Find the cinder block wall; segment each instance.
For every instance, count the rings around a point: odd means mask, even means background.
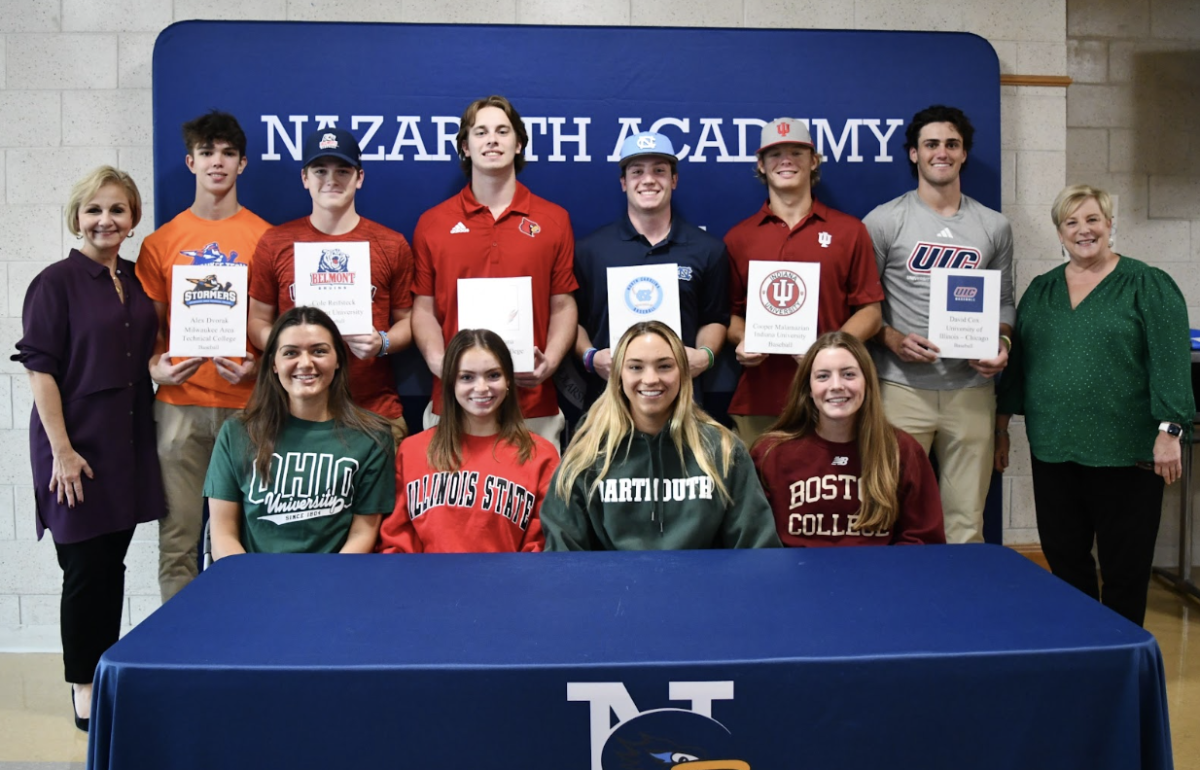
[[[1068,0],[1068,73],[1076,82],[1067,92],[1067,178],[1103,187],[1118,197],[1117,251],[1165,269],[1179,285],[1188,302],[1192,327],[1200,327],[1200,178],[1200,6],[1194,0]],[[1157,564],[1177,565],[1179,485],[1168,488],[1156,557]],[[1200,533],[1194,532],[1193,554],[1200,550]]]
[[[20,335],[20,308],[29,279],[74,243],[62,223],[62,207],[72,182],[99,163],[115,164],[134,174],[148,202],[153,196],[151,141],[151,58],[155,36],[170,23],[186,19],[629,25],[823,28],[970,31],[991,41],[1005,74],[1062,75],[1066,73],[1066,0],[1012,0],[1002,6],[977,0],[847,0],[841,3],[810,0],[340,0],[22,0],[8,3],[0,17],[0,231],[5,234],[0,260],[6,290],[0,292],[0,348],[9,352]],[[25,373],[5,355],[0,358],[0,649],[52,649],[57,643],[57,607],[60,576],[50,540],[35,542],[26,430],[32,404]],[[1056,261],[1057,243],[1045,213],[1065,179],[1067,95],[1062,88],[1002,88],[1004,210],[1014,222],[1019,287]],[[129,553],[127,625],[138,622],[157,607],[156,534],[153,525],[139,530]],[[1028,464],[1019,448],[1005,482],[1005,538],[1011,542],[1035,542]],[[133,257],[154,219],[150,206],[126,253]],[[795,102],[802,107],[805,88],[821,88],[819,76],[796,85]],[[219,106],[222,83],[213,83],[204,103]],[[196,57],[198,67],[208,55],[220,55],[220,40]],[[1013,436],[1021,446],[1020,425]]]

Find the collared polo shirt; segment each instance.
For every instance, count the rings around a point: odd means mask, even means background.
[[[685,345],[695,347],[698,328],[712,323],[729,324],[728,256],[724,244],[715,237],[683,220],[676,212],[672,212],[672,227],[666,239],[654,246],[635,229],[627,214],[596,231],[578,243],[574,271],[580,287],[576,295],[580,322],[588,334],[595,348],[609,348],[615,341],[609,339],[607,268],[677,263],[678,267],[682,340]]]
[[[547,345],[551,295],[569,294],[578,288],[573,271],[574,237],[566,210],[531,193],[519,182],[511,205],[497,220],[488,207],[476,201],[469,184],[458,194],[422,214],[414,233],[415,274],[414,294],[434,297],[435,311],[447,343],[458,331],[457,281],[461,278],[483,278],[532,277],[534,344],[544,352]],[[519,398],[523,415],[528,418],[551,416],[558,412],[556,391],[551,378],[534,388],[519,388]],[[441,414],[441,379],[434,377],[432,398],[434,414]]]
[[[860,220],[814,200],[811,213],[792,229],[773,213],[767,203],[757,212],[731,229],[724,238],[730,257],[731,313],[745,317],[748,292],[748,270],[750,260],[766,261],[816,262],[820,265],[818,334],[840,329],[859,307],[884,300],[870,235]],[[771,354],[761,366],[744,368],[727,412],[739,415],[777,415],[782,411],[797,365],[791,356]]]

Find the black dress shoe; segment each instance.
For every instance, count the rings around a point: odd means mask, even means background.
[[[80,730],[86,733],[89,729],[89,719],[80,717],[75,709],[75,698],[73,686],[70,691],[72,711],[74,718],[76,727]]]

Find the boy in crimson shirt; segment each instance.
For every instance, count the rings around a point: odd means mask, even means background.
[[[305,139],[301,179],[313,198],[312,214],[268,230],[259,243],[250,285],[249,335],[258,347],[264,348],[277,315],[294,307],[294,243],[369,242],[374,333],[343,336],[351,352],[350,389],[355,403],[389,420],[397,445],[407,432],[390,364],[385,357],[408,347],[412,338],[410,322],[412,273],[412,254],[406,239],[399,233],[356,214],[355,197],[364,180],[359,144],[350,132],[337,128],[326,128],[312,133]]]
[[[197,575],[197,547],[202,533],[203,507],[202,487],[216,438],[225,420],[245,406],[255,380],[255,357],[249,352],[241,359],[165,356],[169,343],[173,268],[178,265],[227,265],[247,269],[261,236],[271,225],[238,203],[237,180],[246,167],[246,136],[234,116],[214,110],[183,125],[182,129],[187,151],[185,162],[197,181],[194,203],[144,240],[136,266],[136,275],[159,313],[159,339],[149,365],[151,377],[158,385],[155,410],[158,455],[163,469],[167,514],[159,523],[159,585],[163,602],[171,598]]]
[[[818,334],[842,329],[863,341],[873,336],[882,325],[880,304],[884,298],[870,238],[861,220],[830,208],[815,199],[812,189],[819,180],[820,157],[815,151],[807,125],[793,118],[779,118],[764,126],[757,156],[757,176],[768,186],[768,200],[759,211],[730,230],[724,239],[730,255],[731,316],[727,338],[744,368],[728,410],[743,441],[750,447],[770,426],[781,411],[798,364],[794,356],[746,352],[744,346],[749,264],[750,260],[812,262],[820,264]]]
[[[577,309],[572,292],[578,287],[573,270],[574,240],[567,211],[533,194],[515,178],[525,162],[523,154],[529,137],[516,109],[503,96],[492,96],[474,101],[464,113],[456,140],[468,184],[459,194],[422,214],[414,233],[415,271],[412,327],[414,338],[434,377],[432,399],[423,421],[426,428],[434,426],[441,415],[439,375],[446,344],[458,331],[457,282],[458,278],[532,277],[535,371],[516,374],[521,409],[529,430],[544,437],[557,447],[565,422],[557,404],[557,394],[551,378],[573,346],[577,327]]]

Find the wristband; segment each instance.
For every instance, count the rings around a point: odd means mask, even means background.
[[[593,362],[595,356],[598,351],[598,348],[590,347],[585,353],[583,359],[583,364],[586,371],[590,373],[595,373]]]
[[[713,351],[707,346],[703,346],[699,349],[705,351],[708,357],[708,365],[705,371],[712,369],[715,364],[715,355]]]
[[[381,339],[381,347],[379,352],[377,353],[377,357],[383,357],[389,354],[390,342],[387,332],[381,330],[377,332]]]
[[[1012,339],[1007,335],[1001,334],[999,337],[1000,341],[1005,344],[1007,351],[1011,351],[1012,347]]]

